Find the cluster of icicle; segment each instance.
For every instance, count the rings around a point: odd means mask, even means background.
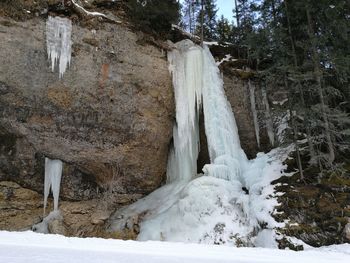
[[[47,50],[48,56],[51,61],[51,68],[54,73],[55,66],[58,65],[59,73],[59,77],[62,78],[66,70],[70,64],[71,58],[71,40],[72,24],[70,19],[58,17],[53,17],[49,16],[46,25],[46,38]]]
[[[32,226],[32,230],[36,232],[43,233],[49,233],[48,226],[50,221],[57,219],[61,219],[62,217],[58,209],[59,197],[61,180],[62,174],[63,164],[61,160],[52,160],[48,158],[45,158],[45,168],[44,191],[44,216],[43,221],[39,223]],[[54,208],[52,212],[50,212],[45,218],[48,198],[51,189],[53,197]]]

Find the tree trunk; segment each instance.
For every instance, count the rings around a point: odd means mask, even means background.
[[[308,27],[308,33],[311,44],[312,52],[312,59],[314,66],[314,74],[321,105],[321,112],[324,122],[325,129],[325,133],[327,144],[329,151],[329,158],[328,160],[331,165],[334,162],[335,158],[335,154],[333,142],[331,136],[330,127],[327,115],[327,111],[323,92],[322,83],[322,73],[320,67],[320,61],[317,52],[314,33],[312,26],[310,11],[307,5],[306,10],[307,19]]]
[[[189,3],[189,25],[190,33],[193,34],[192,25],[192,5],[193,4]]]
[[[204,23],[204,0],[201,0],[201,45],[203,48],[204,34],[204,27],[203,29]]]
[[[239,17],[239,13],[238,9],[237,0],[235,0],[235,6],[236,18],[237,28],[239,28],[240,24]]]
[[[273,0],[271,2],[272,13],[274,21],[276,21],[276,8],[275,1]]]
[[[295,146],[297,158],[297,163],[300,175],[300,179],[303,180],[304,180],[303,168],[302,166],[300,152],[298,142],[298,130],[295,121],[295,115],[292,106],[291,101],[291,97],[289,89],[288,81],[286,76],[284,76],[284,79],[286,90],[288,90],[288,103],[292,125],[293,133],[293,142]]]
[[[315,160],[315,156],[316,156],[313,143],[312,141],[311,130],[309,124],[309,116],[304,97],[303,89],[301,84],[299,80],[297,80],[297,86],[300,94],[300,98],[303,109],[307,112],[304,113],[305,117],[306,125],[306,133],[309,151],[310,155],[310,160],[312,164]],[[292,49],[293,57],[294,69],[296,72],[298,68],[298,64],[296,50],[292,32],[291,28],[289,12],[288,11],[288,7],[287,0],[284,1],[284,2],[287,20],[288,29],[288,33]]]

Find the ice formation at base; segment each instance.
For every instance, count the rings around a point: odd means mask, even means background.
[[[54,203],[54,211],[57,211],[58,209],[59,196],[61,179],[62,173],[62,169],[63,165],[61,160],[52,160],[48,158],[45,158],[45,171],[44,192],[44,214],[45,216],[45,211],[46,209],[48,196],[50,192],[50,188],[51,190],[53,195]]]
[[[55,66],[58,65],[59,73],[59,77],[62,78],[67,68],[70,64],[71,58],[71,38],[72,24],[70,19],[58,17],[53,17],[49,16],[46,25],[46,38],[47,50],[48,56],[51,61],[51,66],[52,72],[54,72]]]
[[[117,211],[110,219],[109,231],[121,231],[126,228],[131,230],[134,224],[141,218],[138,240],[158,240],[218,244],[277,247],[274,228],[283,225],[276,222],[271,215],[277,202],[273,197],[275,188],[269,183],[281,176],[281,171],[285,168],[282,163],[287,157],[291,149],[276,149],[267,154],[258,154],[256,159],[249,161],[241,147],[234,116],[223,89],[223,82],[218,68],[208,48],[200,48],[187,39],[176,44],[176,49],[169,54],[170,70],[173,76],[176,104],[176,122],[174,126],[174,146],[169,153],[167,176],[167,184],[144,198],[131,205]],[[198,134],[198,111],[203,106],[205,130],[210,158],[210,164],[206,164],[203,168],[204,174],[196,175],[196,163],[199,149]]]

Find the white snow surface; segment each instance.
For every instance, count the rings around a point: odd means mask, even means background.
[[[54,72],[55,66],[58,65],[59,71],[59,77],[62,78],[67,68],[70,64],[71,58],[71,40],[72,24],[70,19],[58,17],[53,17],[49,16],[46,25],[46,38],[47,50],[48,56],[51,61],[51,66],[52,72]]]
[[[249,161],[241,147],[236,124],[230,105],[225,95],[219,70],[208,48],[196,46],[189,39],[176,44],[177,48],[169,54],[170,70],[173,75],[176,105],[176,123],[174,127],[174,147],[169,156],[167,173],[168,179],[167,184],[144,198],[129,206],[119,210],[114,214],[110,222],[110,231],[119,231],[125,228],[132,229],[135,222],[142,218],[138,240],[155,240],[215,244],[273,247],[277,247],[275,228],[282,227],[283,223],[277,223],[273,218],[274,207],[278,204],[274,196],[274,187],[270,183],[281,176],[285,167],[282,163],[291,151],[292,147],[276,149],[267,154],[259,153],[255,159]],[[198,110],[202,101],[206,134],[210,159],[210,164],[206,164],[203,168],[204,174],[196,174],[196,162],[198,154]],[[263,223],[265,231],[259,234]]]
[[[350,262],[350,245],[348,244],[325,247],[298,252],[287,250],[268,249],[258,248],[236,248],[224,246],[158,242],[153,241],[143,242],[93,238],[72,238],[56,235],[47,235],[30,232],[10,232],[0,231],[0,262],[13,263],[25,263],[29,262],[34,263],[94,263],[98,262],[103,263],[165,263],[222,263],[226,262],[245,263],[321,263]]]

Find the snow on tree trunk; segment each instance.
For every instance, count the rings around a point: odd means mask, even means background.
[[[70,19],[58,17],[53,17],[49,16],[46,25],[46,40],[48,57],[51,62],[51,68],[53,73],[56,66],[58,66],[59,72],[59,77],[62,78],[66,70],[70,64],[71,58],[71,38],[72,24]]]
[[[257,142],[258,148],[260,148],[260,142],[259,127],[258,118],[256,108],[255,92],[255,88],[251,83],[249,79],[248,83],[250,96],[251,109],[253,117],[254,126],[255,130],[255,134]]]
[[[262,94],[263,102],[265,106],[266,127],[268,135],[268,136],[271,146],[274,146],[275,144],[275,137],[274,132],[272,119],[270,109],[269,103],[267,97],[266,89],[264,88],[262,88]]]

